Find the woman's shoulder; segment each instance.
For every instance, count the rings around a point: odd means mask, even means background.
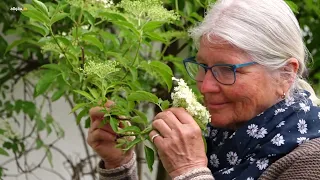
[[[259,180],[276,179],[286,180],[303,179],[320,179],[320,138],[315,138],[304,143],[299,146],[285,156],[281,158],[269,166],[269,168],[260,176]]]

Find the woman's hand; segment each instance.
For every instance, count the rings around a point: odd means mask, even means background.
[[[190,114],[189,114],[182,108],[171,108],[167,110],[156,115],[152,124],[154,130],[149,134],[150,138],[159,132],[160,136],[155,137],[153,141],[158,150],[159,157],[168,173],[173,178],[180,175],[185,173],[195,168],[207,167],[207,159],[203,140],[201,130]]]
[[[101,157],[104,162],[105,168],[109,169],[118,167],[130,161],[134,151],[130,150],[125,153],[119,148],[115,148],[117,135],[112,129],[109,123],[102,126],[102,121],[105,113],[101,112],[102,107],[92,107],[89,112],[91,120],[91,126],[88,133],[87,143],[91,146],[96,153]],[[109,109],[113,103],[112,101],[109,101],[104,105]]]

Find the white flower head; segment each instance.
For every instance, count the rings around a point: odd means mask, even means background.
[[[212,166],[218,168],[219,164],[220,164],[219,160],[216,154],[212,154],[210,157],[210,162]]]
[[[285,141],[283,137],[279,132],[276,136],[275,135],[271,141],[272,143],[278,146],[279,146],[283,145]]]
[[[300,137],[298,139],[297,137],[297,142],[300,146],[303,142],[304,143],[306,142],[310,139],[305,137]]]
[[[228,161],[230,165],[236,165],[238,160],[238,156],[236,152],[233,152],[231,151],[227,153],[227,161]]]
[[[116,61],[111,60],[105,61],[100,61],[92,59],[89,58],[91,57],[87,57],[88,61],[85,63],[84,68],[79,70],[83,71],[86,75],[91,76],[97,76],[102,79],[107,78],[109,74],[119,71],[120,69],[116,67],[120,64]]]
[[[303,119],[299,119],[299,122],[297,123],[298,131],[302,134],[308,133],[307,132],[308,128],[307,127],[306,121]]]
[[[269,160],[265,158],[261,159],[258,159],[256,163],[257,164],[257,168],[260,170],[263,170],[267,168],[268,166]]]
[[[195,120],[202,130],[205,130],[206,125],[210,122],[210,118],[211,116],[207,109],[197,101],[195,94],[192,91],[187,85],[183,79],[178,79],[174,77],[171,79],[178,82],[178,86],[174,87],[174,91],[171,94],[171,95],[173,107],[180,107],[185,108],[188,113],[193,116],[194,120]]]
[[[308,106],[304,103],[299,103],[301,109],[305,112],[311,111],[310,110],[310,106]]]

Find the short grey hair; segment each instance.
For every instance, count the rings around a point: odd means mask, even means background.
[[[308,82],[303,79],[306,69],[306,65],[308,58],[309,52],[304,44],[302,33],[298,22],[293,12],[284,0],[217,0],[209,9],[202,23],[190,30],[190,34],[198,46],[201,38],[206,37],[212,43],[220,43],[218,42],[212,42],[212,37],[217,36],[225,40],[229,43],[243,50],[256,62],[272,70],[279,70],[286,65],[288,59],[295,58],[299,61],[299,69],[293,84],[287,93],[286,98],[292,98],[298,90],[305,89],[311,93],[311,99],[314,104],[320,104],[320,100],[316,96],[314,91]]]

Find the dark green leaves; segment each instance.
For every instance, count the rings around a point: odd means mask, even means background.
[[[60,73],[60,72],[49,70],[47,70],[43,72],[43,75],[39,80],[35,88],[35,91],[34,96],[36,97],[44,93],[46,93],[45,92],[55,80]]]
[[[148,63],[144,61],[144,62],[141,63],[141,66],[149,73],[155,77],[161,82],[163,82],[167,85],[168,89],[168,91],[171,89],[172,85],[172,79],[173,73],[170,67],[164,63],[160,61],[151,61],[151,63]]]
[[[0,155],[9,156],[9,155],[5,150],[0,147]]]
[[[146,101],[154,103],[157,103],[158,101],[158,97],[155,95],[151,93],[144,91],[137,91],[132,93],[128,96],[127,100],[128,99],[130,101]]]
[[[151,171],[153,170],[154,158],[154,153],[153,149],[149,148],[148,146],[144,146],[145,155],[149,170]]]

